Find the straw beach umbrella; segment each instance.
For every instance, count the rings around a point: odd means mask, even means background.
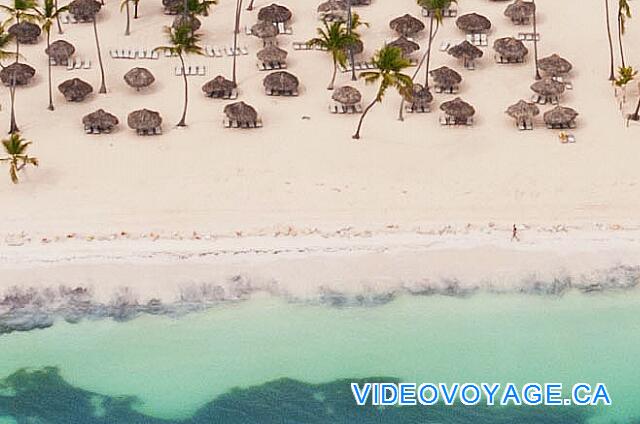
[[[257,53],[257,57],[262,63],[269,64],[274,64],[281,65],[285,63],[288,55],[288,52],[276,46],[267,46],[261,50]]]
[[[428,109],[433,100],[433,96],[429,89],[425,87],[418,83],[414,83],[412,89],[411,97],[406,97],[405,100],[411,104],[414,109]]]
[[[547,99],[555,100],[559,96],[565,91],[565,84],[557,81],[551,78],[546,78],[535,82],[530,87],[534,92]]]
[[[86,129],[90,129],[92,132],[107,133],[111,132],[113,128],[119,124],[119,121],[117,117],[107,112],[102,109],[98,109],[97,111],[88,114],[83,117],[82,122]]]
[[[18,42],[22,44],[36,44],[41,33],[41,30],[39,26],[31,22],[23,21],[24,22],[17,23],[8,28],[8,33],[15,37]]]
[[[213,79],[209,81],[202,86],[202,90],[206,96],[214,98],[221,98],[230,96],[230,95],[236,87],[233,81],[226,79],[223,75],[218,75]]]
[[[535,12],[536,7],[534,2],[529,1],[519,0],[515,0],[512,4],[508,5],[504,13],[505,16],[511,19],[512,22],[517,25],[523,25],[528,24],[530,19]]]
[[[440,109],[446,113],[446,114],[454,119],[456,123],[467,123],[470,118],[475,115],[475,109],[468,103],[458,97],[450,101],[445,102],[440,105]]]
[[[89,94],[93,92],[93,87],[88,83],[78,78],[75,78],[65,81],[58,86],[59,91],[63,94],[66,100],[72,102],[79,102],[84,100]]]
[[[45,53],[57,64],[64,65],[68,64],[69,59],[75,52],[75,47],[70,43],[64,40],[58,40],[52,43],[51,43],[50,47],[45,49]]]
[[[473,34],[478,33],[483,33],[488,31],[491,27],[491,23],[489,19],[482,15],[475,13],[471,13],[460,16],[456,20],[456,24],[459,29],[467,33]]]
[[[543,58],[539,59],[538,63],[539,69],[547,74],[547,75],[555,77],[560,76],[566,74],[571,71],[572,65],[569,61],[556,54],[551,54],[553,55]]]
[[[361,102],[362,96],[360,92],[355,88],[351,86],[342,86],[335,90],[332,95],[332,99],[341,104],[348,106],[352,106],[357,104]]]
[[[505,37],[494,40],[494,49],[500,56],[504,60],[508,62],[522,62],[528,53],[528,49],[523,42],[512,37]]]
[[[92,22],[95,16],[100,10],[102,5],[99,1],[93,0],[73,0],[69,5],[69,12],[77,21],[84,22]]]
[[[124,76],[125,82],[130,86],[134,88],[138,91],[142,88],[148,87],[155,81],[155,77],[153,75],[148,69],[139,67],[135,67],[127,72]]]
[[[420,45],[415,42],[410,40],[403,36],[400,36],[399,38],[387,44],[387,46],[391,47],[395,47],[400,49],[405,57],[410,55],[414,52],[420,49]]]
[[[271,23],[265,22],[259,22],[251,27],[251,34],[257,37],[262,39],[265,46],[273,41],[279,32],[277,27]]]
[[[268,6],[264,7],[259,10],[258,16],[258,20],[260,21],[272,23],[284,23],[289,21],[292,17],[292,13],[287,7],[279,5],[274,3]]]
[[[465,67],[466,67],[473,63],[477,58],[481,58],[483,55],[483,51],[466,40],[461,43],[448,49],[448,54],[458,59],[462,59]]]
[[[174,18],[172,25],[172,28],[176,29],[181,27],[184,25],[188,25],[192,31],[196,31],[200,28],[202,24],[200,20],[196,17],[191,15],[179,15]]]
[[[435,86],[440,88],[444,91],[451,91],[458,87],[458,86],[462,81],[462,77],[457,71],[445,66],[430,71],[430,75],[431,75],[434,81]]]
[[[571,127],[575,124],[575,120],[579,114],[574,109],[567,107],[558,106],[553,109],[544,113],[543,118],[548,127],[553,128],[560,128]]]
[[[263,85],[268,92],[281,93],[293,93],[297,91],[299,85],[299,81],[297,77],[290,73],[285,71],[278,71],[270,74],[265,77],[263,81]]]
[[[423,22],[409,14],[406,14],[402,16],[391,20],[389,25],[391,29],[395,31],[402,36],[409,37],[414,35],[424,30],[425,26]]]
[[[241,126],[249,126],[256,123],[258,118],[258,115],[255,109],[251,106],[241,101],[227,105],[224,109],[224,113],[230,121],[237,122]]]
[[[9,86],[14,85],[19,86],[28,84],[35,74],[35,69],[27,64],[15,62],[3,68],[0,72],[0,79],[4,85]]]
[[[341,0],[329,0],[320,4],[317,8],[317,12],[320,18],[323,19],[333,21],[346,21],[348,18],[348,6],[345,1]]]
[[[540,111],[536,104],[527,102],[523,100],[521,100],[507,108],[506,113],[515,120],[518,125],[523,124],[531,123],[535,116],[539,115]]]
[[[127,118],[127,123],[130,128],[134,129],[140,133],[149,133],[160,127],[162,123],[162,118],[158,112],[145,109],[140,109],[130,113]]]
[[[166,14],[178,14],[183,5],[183,0],[162,0],[162,5],[164,6]]]

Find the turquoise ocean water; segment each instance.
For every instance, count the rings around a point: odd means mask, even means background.
[[[553,296],[481,294],[462,298],[439,296],[403,296],[381,306],[339,308],[319,305],[294,304],[268,296],[257,296],[246,302],[224,305],[176,319],[163,316],[143,316],[124,323],[109,320],[83,321],[77,324],[59,322],[49,329],[0,335],[0,423],[153,423],[564,423],[640,423],[640,292],[629,291]],[[608,407],[447,407],[357,408],[353,401],[348,382],[367,379],[418,382],[527,382],[606,382],[614,404]]]

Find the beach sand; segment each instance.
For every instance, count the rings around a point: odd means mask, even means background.
[[[331,73],[331,58],[323,52],[293,50],[290,42],[310,39],[317,28],[316,2],[281,2],[293,10],[293,35],[279,36],[280,46],[289,51],[288,69],[302,81],[299,98],[266,97],[261,83],[266,73],[257,71],[255,55],[263,43],[242,33],[238,44],[249,48],[249,55],[238,57],[239,98],[257,108],[265,127],[253,131],[222,128],[224,101],[205,98],[200,86],[220,73],[230,78],[232,58],[188,57],[187,64],[208,66],[207,77],[190,77],[190,106],[186,129],[175,128],[182,108],[182,80],[172,74],[178,59],[114,60],[108,50],[119,48],[151,48],[166,44],[161,28],[173,19],[163,14],[159,1],[140,3],[140,19],[133,20],[131,37],[124,37],[125,16],[111,0],[101,12],[98,27],[107,75],[108,95],[98,95],[99,73],[91,24],[66,24],[63,38],[75,44],[78,58],[92,60],[93,70],[54,69],[54,85],[76,76],[93,84],[95,93],[83,103],[68,103],[55,88],[56,112],[47,111],[45,42],[20,48],[27,61],[38,69],[34,82],[17,92],[16,114],[23,135],[34,143],[29,152],[40,159],[41,167],[22,172],[19,186],[0,179],[3,218],[0,222],[3,286],[44,282],[66,266],[46,264],[45,256],[73,262],[55,281],[63,282],[66,275],[85,272],[95,282],[101,279],[122,285],[121,267],[107,251],[136,263],[142,251],[171,254],[185,250],[209,233],[204,250],[222,248],[216,240],[247,237],[244,248],[251,249],[264,244],[278,249],[299,235],[306,250],[309,238],[318,237],[326,245],[339,246],[343,239],[362,237],[355,243],[385,246],[387,234],[404,240],[399,244],[420,246],[431,239],[417,236],[455,231],[459,240],[457,250],[477,246],[462,264],[468,274],[498,244],[509,251],[510,225],[519,224],[530,243],[544,243],[546,231],[569,239],[569,244],[550,248],[553,257],[581,248],[579,233],[602,249],[617,241],[616,229],[634,228],[640,208],[638,159],[640,125],[627,128],[608,80],[608,50],[601,3],[581,0],[539,0],[540,58],[556,52],[573,62],[573,90],[567,91],[561,103],[580,112],[575,144],[559,144],[558,131],[545,129],[540,115],[535,131],[519,132],[503,111],[520,99],[530,99],[534,72],[532,51],[523,65],[497,65],[493,59],[492,40],[531,29],[514,26],[503,14],[506,2],[466,0],[459,5],[460,14],[477,11],[493,20],[489,44],[475,71],[466,71],[455,59],[437,49],[442,40],[462,40],[464,36],[448,18],[434,41],[433,69],[444,64],[460,71],[464,78],[459,95],[478,110],[473,128],[441,128],[439,105],[455,96],[437,94],[430,114],[408,115],[403,123],[396,118],[401,98],[391,91],[368,115],[360,142],[351,139],[359,117],[329,114],[330,92],[326,89]],[[397,36],[388,28],[388,21],[407,12],[419,17],[420,9],[412,0],[374,1],[372,5],[355,10],[372,26],[362,30],[366,56]],[[202,45],[231,46],[234,3],[222,0],[203,21]],[[165,134],[158,137],[139,137],[125,125],[128,112],[144,107],[161,112]],[[80,118],[100,107],[114,114],[122,121],[118,131],[109,135],[85,136]],[[125,85],[123,74],[136,65],[150,68],[158,80],[150,89],[138,92]],[[132,272],[139,287],[171,273],[156,265]],[[371,277],[385,269],[403,273],[395,260],[373,267],[385,254],[378,254],[361,263]],[[635,247],[624,246],[619,253],[608,258],[605,268],[618,263],[637,264]],[[363,104],[370,101],[376,90],[339,73],[337,85],[352,84],[363,92]],[[94,275],[85,262],[73,259],[97,250],[105,268]],[[640,37],[640,29],[631,21],[626,38],[631,63],[640,52],[630,41]],[[242,26],[254,24],[263,1],[256,1],[256,10],[242,14]],[[9,126],[8,89],[4,89],[0,121]],[[636,104],[637,84],[628,89],[628,110]],[[521,260],[504,260],[504,267],[519,268]],[[497,229],[489,241],[481,236],[486,228]],[[336,281],[352,268],[337,266]],[[634,245],[635,231],[622,236]],[[546,262],[534,260],[527,273]],[[22,272],[31,258],[32,272]],[[214,273],[203,266],[202,275]],[[425,36],[419,40],[424,52]]]

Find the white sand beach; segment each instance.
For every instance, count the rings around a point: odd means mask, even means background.
[[[25,62],[38,69],[33,82],[17,89],[16,116],[23,135],[34,142],[29,152],[40,159],[41,167],[22,172],[20,185],[12,185],[8,177],[0,179],[3,218],[0,224],[1,283],[5,286],[43,282],[56,273],[56,282],[86,271],[88,279],[122,283],[123,262],[109,259],[130,257],[135,265],[146,253],[194,251],[222,249],[236,237],[238,245],[251,250],[266,244],[275,249],[295,243],[295,235],[303,236],[303,251],[316,244],[340,246],[344,239],[357,238],[353,243],[386,246],[386,237],[401,237],[400,246],[429,244],[420,234],[459,229],[450,255],[460,261],[458,250],[466,246],[464,272],[473,274],[490,252],[517,250],[497,261],[504,268],[517,268],[527,261],[516,259],[529,249],[509,242],[511,225],[518,223],[529,246],[545,242],[546,229],[568,228],[557,237],[570,239],[548,249],[556,259],[567,249],[580,250],[582,237],[594,243],[589,261],[621,237],[628,240],[601,266],[638,262],[635,232],[614,231],[635,226],[640,208],[639,183],[640,125],[626,126],[608,77],[608,50],[601,3],[581,0],[538,0],[541,58],[556,52],[574,63],[570,78],[575,87],[564,94],[561,104],[578,110],[576,144],[559,144],[558,131],[546,129],[539,115],[534,131],[519,131],[504,111],[509,105],[532,96],[529,87],[534,81],[533,46],[524,65],[498,65],[493,60],[492,40],[531,29],[514,26],[503,14],[507,2],[460,0],[459,13],[478,12],[492,19],[493,27],[476,71],[466,71],[458,61],[437,49],[442,40],[464,40],[464,35],[448,17],[435,39],[432,69],[446,64],[463,75],[459,96],[476,107],[475,125],[469,128],[444,128],[439,125],[439,104],[456,96],[437,94],[430,114],[407,115],[403,123],[396,118],[401,98],[393,91],[367,117],[360,142],[351,140],[359,116],[329,114],[331,59],[325,52],[292,50],[291,42],[309,40],[318,25],[315,1],[281,2],[293,11],[293,35],[279,35],[279,46],[289,51],[288,70],[301,80],[300,97],[266,97],[261,81],[268,73],[257,71],[255,53],[262,48],[261,40],[241,33],[239,45],[248,47],[249,55],[238,57],[239,98],[255,107],[263,121],[263,129],[225,129],[222,124],[225,101],[205,98],[200,86],[220,73],[230,78],[232,58],[189,57],[186,63],[207,66],[207,77],[189,77],[190,105],[186,128],[176,128],[182,105],[182,80],[173,74],[178,59],[128,60],[110,58],[109,49],[152,48],[167,44],[161,29],[173,19],[163,13],[160,1],[142,1],[129,38],[124,36],[125,18],[117,3],[109,0],[99,15],[98,29],[106,68],[108,95],[97,94],[100,79],[91,24],[65,24],[63,37],[53,31],[52,40],[62,38],[75,44],[77,57],[92,60],[92,70],[54,69],[55,113],[47,110],[45,42],[21,47]],[[420,9],[413,0],[375,1],[356,10],[371,26],[362,30],[366,57],[395,37],[387,22],[407,12],[420,17]],[[220,47],[232,45],[234,2],[222,0],[203,21],[202,44]],[[140,137],[125,124],[128,112],[144,107],[160,112],[164,120],[162,136]],[[109,135],[85,135],[80,118],[101,107],[120,118],[119,130]],[[82,103],[67,103],[55,87],[73,76],[93,84],[94,93]],[[139,93],[125,84],[123,74],[136,65],[152,70],[157,83]],[[156,264],[132,271],[136,285],[153,287],[157,277],[183,273],[184,266],[173,272]],[[360,264],[372,277],[384,269],[404,272],[395,265],[398,256],[373,255]],[[638,63],[640,27],[631,21],[626,38],[629,63]],[[351,84],[363,92],[364,104],[370,101],[376,89],[339,72],[337,86]],[[258,10],[269,2],[258,0],[254,12],[242,12],[242,27],[256,23]],[[1,122],[9,129],[9,89],[3,88]],[[180,274],[183,281],[213,274],[203,265],[188,267],[195,275]],[[629,87],[627,109],[632,110],[639,94],[636,82]],[[96,253],[94,268],[75,258]],[[72,258],[69,265],[46,265],[53,258]],[[525,271],[530,272],[547,259],[532,259]],[[355,269],[335,262],[334,273]],[[32,258],[28,275],[24,274],[24,258]],[[490,241],[481,235],[495,224]],[[299,275],[307,275],[306,266],[297,268]],[[427,46],[423,35],[420,53]],[[414,271],[421,258],[413,258]]]

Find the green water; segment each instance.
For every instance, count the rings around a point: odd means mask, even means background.
[[[466,298],[441,297],[403,297],[378,307],[334,308],[286,303],[278,299],[262,296],[243,303],[226,305],[177,319],[155,316],[144,316],[125,323],[102,320],[71,324],[60,322],[48,329],[0,336],[0,378],[5,378],[24,368],[57,367],[62,381],[75,389],[110,397],[133,396],[132,410],[152,417],[176,420],[187,419],[214,399],[237,387],[247,389],[285,378],[312,385],[334,382],[341,379],[386,376],[412,382],[561,382],[568,384],[577,382],[606,383],[613,400],[611,407],[589,408],[590,422],[612,422],[629,423],[640,416],[640,366],[640,293],[626,292],[617,294],[572,294],[561,297],[543,297],[523,295],[479,295]],[[14,423],[14,419],[3,417],[0,403],[0,423]]]

